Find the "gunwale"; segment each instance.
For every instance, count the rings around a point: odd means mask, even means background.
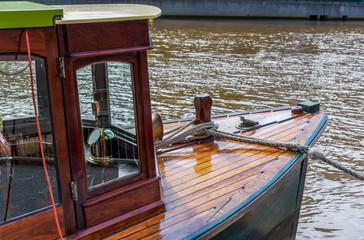
[[[236,220],[238,214],[242,215],[251,204],[283,178],[291,169],[305,158],[305,154],[257,145],[253,146],[228,140],[214,138],[207,141],[179,145],[164,149],[158,156],[158,163],[161,175],[166,211],[108,237],[105,239],[183,239],[208,238],[228,227],[222,223]],[[240,131],[242,134],[282,141],[293,141],[310,146],[314,143],[326,126],[327,116],[320,111],[313,114],[306,113],[299,115],[291,114],[290,109],[252,113],[242,113],[228,117],[220,116],[212,119],[220,125],[219,129],[232,132],[238,132],[235,126],[238,122],[241,115],[249,116],[249,119],[258,119],[263,123],[263,127],[250,131]],[[166,124],[166,130],[181,125],[186,121],[180,121]]]

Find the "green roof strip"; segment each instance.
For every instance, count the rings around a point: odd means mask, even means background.
[[[61,8],[44,5],[27,1],[8,1],[4,2],[0,1],[0,29],[28,28],[37,27],[45,27],[54,26],[54,17],[57,16],[63,17],[63,11]]]

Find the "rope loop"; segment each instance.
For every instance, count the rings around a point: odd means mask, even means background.
[[[215,126],[214,122],[208,122],[195,125],[191,128],[183,132],[182,131],[191,125],[195,123],[195,120],[192,120],[192,121],[181,127],[177,128],[172,131],[169,131],[169,133],[176,131],[172,135],[167,137],[167,138],[155,142],[155,146],[157,149],[172,145],[172,144],[183,143],[193,141],[199,139],[206,138],[206,134],[201,137],[198,136],[200,132],[206,129],[217,129],[218,125]],[[196,134],[197,135],[192,137],[186,138],[189,136],[194,134]]]

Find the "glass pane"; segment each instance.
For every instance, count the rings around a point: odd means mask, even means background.
[[[141,172],[141,167],[139,163],[137,141],[135,131],[135,122],[133,91],[133,82],[132,65],[128,63],[114,62],[104,62],[91,65],[77,70],[77,77],[79,92],[80,109],[82,122],[87,178],[88,185],[90,190],[108,183],[116,181],[137,174]]]
[[[0,157],[0,224],[51,206],[51,202],[43,168],[32,98],[29,66],[27,56],[23,55],[0,55],[0,123]],[[57,182],[55,158],[53,146],[52,127],[50,117],[49,95],[47,84],[47,72],[44,58],[32,56],[32,65],[38,114],[42,136],[44,152],[53,192],[56,203],[60,203]]]

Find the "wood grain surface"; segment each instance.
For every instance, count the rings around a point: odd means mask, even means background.
[[[224,139],[214,139],[192,144],[183,144],[166,148],[163,153],[158,156],[158,163],[162,179],[162,184],[166,211],[135,225],[121,231],[107,238],[108,239],[182,239],[197,231],[218,219],[255,193],[265,184],[279,173],[297,153],[282,149],[258,145],[251,145]],[[244,115],[245,118],[259,122],[263,127],[250,131],[242,132],[234,127],[240,122],[240,116],[224,117],[213,119],[219,126],[219,130],[284,142],[296,142],[304,144],[319,126],[325,114],[321,113],[296,115],[289,110],[276,111]],[[176,122],[165,125],[166,130],[185,124],[187,122]]]

